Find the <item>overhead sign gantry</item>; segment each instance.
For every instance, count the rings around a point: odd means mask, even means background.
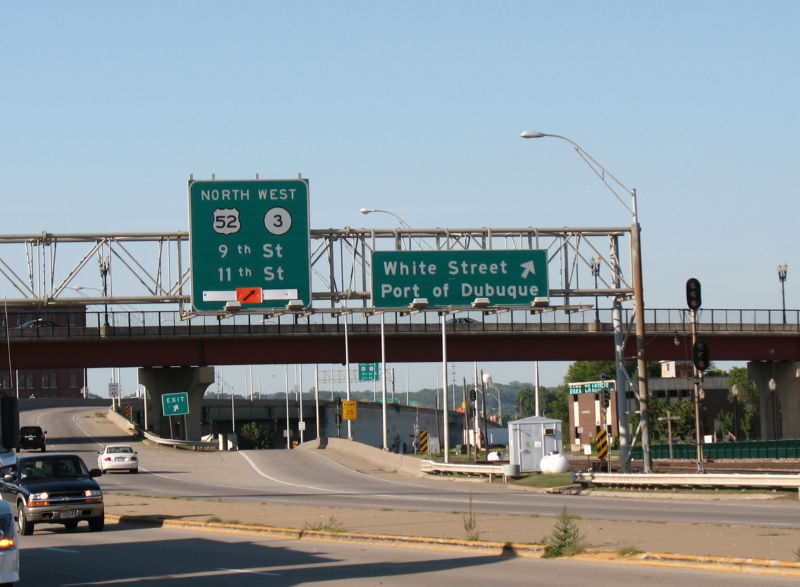
[[[192,307],[198,311],[250,310],[283,307],[297,299],[305,306],[311,305],[309,206],[309,185],[306,179],[291,180],[189,180],[190,239],[192,290]]]

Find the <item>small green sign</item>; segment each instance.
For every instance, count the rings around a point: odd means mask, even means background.
[[[189,182],[190,240],[192,287],[192,306],[199,311],[220,311],[233,302],[242,311],[271,307],[284,307],[290,300],[300,300],[307,306],[311,305],[309,219],[309,187],[307,179],[292,180],[218,180]]]
[[[372,381],[381,380],[380,363],[359,363],[358,368],[359,381]]]
[[[164,416],[173,416],[189,414],[189,407],[188,392],[182,392],[178,393],[162,394],[162,411]]]
[[[607,389],[611,392],[615,391],[615,380],[606,380],[604,381],[573,383],[568,383],[570,395],[575,395],[595,393],[599,393]]]
[[[409,305],[416,299],[427,299],[428,307],[459,306],[470,306],[477,298],[486,298],[490,305],[512,305],[529,306],[536,297],[548,297],[547,253],[543,250],[475,250],[471,251],[375,251],[372,256],[372,294],[374,307],[401,307]]]

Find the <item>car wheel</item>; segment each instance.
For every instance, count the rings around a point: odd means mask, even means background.
[[[102,531],[104,527],[104,516],[100,516],[95,518],[89,518],[89,525],[90,531],[95,532]]]
[[[34,524],[27,519],[25,515],[24,510],[20,507],[18,510],[18,518],[17,520],[19,533],[22,535],[32,535],[34,530]]]
[[[43,445],[41,448],[41,452],[46,452],[46,447]]]
[[[67,530],[71,531],[76,529],[78,525],[78,521],[74,520],[70,521],[64,523],[66,529]]]
[[[138,468],[133,468],[135,469],[131,469],[130,472],[131,473],[135,474],[138,473]]]
[[[18,447],[14,450],[16,450],[16,453],[19,453],[20,452],[20,448]]]

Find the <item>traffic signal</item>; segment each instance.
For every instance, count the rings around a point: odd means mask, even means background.
[[[604,388],[603,393],[603,407],[607,409],[610,405],[611,398],[610,396],[610,392],[608,388]]]
[[[686,295],[688,307],[692,310],[698,310],[700,307],[702,302],[701,297],[701,285],[698,279],[694,278],[689,278],[686,283]]]
[[[710,361],[709,348],[708,344],[702,341],[697,341],[693,347],[693,362],[696,368],[700,371],[705,371],[710,365]]]

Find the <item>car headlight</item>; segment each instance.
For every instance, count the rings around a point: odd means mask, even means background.
[[[14,526],[14,521],[13,516],[9,514],[0,515],[0,551],[14,548],[16,544]]]
[[[102,495],[102,491],[98,489],[86,489],[84,493],[85,498],[86,497],[101,497]]]
[[[30,494],[29,501],[47,501],[49,498],[49,494],[46,492],[42,492],[38,493],[34,493]]]

